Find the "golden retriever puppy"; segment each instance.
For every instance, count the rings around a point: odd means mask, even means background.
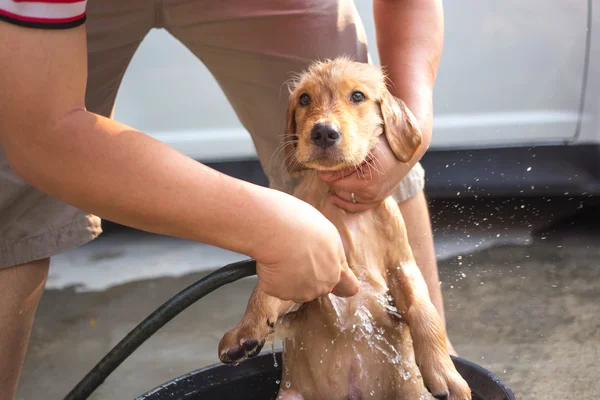
[[[315,171],[336,170],[360,166],[367,158],[383,133],[396,157],[403,162],[409,161],[421,144],[421,135],[414,117],[401,100],[394,97],[387,91],[384,74],[378,67],[341,58],[314,64],[301,76],[290,94],[285,141],[288,171],[303,177],[294,195],[314,206],[334,224],[342,237],[348,262],[361,284],[358,294],[350,298],[340,298],[331,294],[304,304],[296,304],[269,296],[257,288],[252,293],[244,317],[236,327],[224,335],[219,345],[219,356],[222,362],[236,364],[259,353],[268,335],[274,332],[284,339],[283,371],[278,399],[327,400],[353,400],[432,399],[466,400],[471,398],[470,389],[455,368],[447,351],[443,324],[429,297],[428,290],[409,245],[403,219],[396,202],[390,196],[375,209],[359,213],[347,213],[326,199],[330,189]]]

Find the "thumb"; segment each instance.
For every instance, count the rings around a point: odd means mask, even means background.
[[[341,271],[340,279],[338,283],[332,291],[333,294],[340,297],[350,297],[355,295],[358,291],[360,287],[360,284],[356,276],[349,267],[346,261],[344,259]]]

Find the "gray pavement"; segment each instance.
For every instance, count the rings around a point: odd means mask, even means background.
[[[595,396],[600,390],[600,320],[597,311],[600,300],[600,208],[594,199],[487,199],[432,202],[432,213],[450,336],[462,356],[495,372],[523,399],[581,399]],[[113,229],[95,242],[55,258],[47,290],[43,297],[34,327],[17,399],[61,399],[88,370],[138,323],[167,299],[214,268],[244,257],[198,244],[124,229]],[[195,304],[171,322],[140,348],[116,371],[91,399],[132,399],[159,384],[198,368],[217,362],[216,349],[221,335],[239,321],[256,279],[248,278],[221,289]]]

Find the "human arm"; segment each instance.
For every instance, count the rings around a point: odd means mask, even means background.
[[[385,69],[390,80],[389,90],[394,95],[403,100],[416,118],[422,133],[422,144],[408,164],[397,160],[383,136],[373,154],[378,160],[376,165],[383,175],[376,171],[367,172],[360,175],[353,173],[344,178],[339,174],[328,174],[324,175],[337,189],[335,195],[330,195],[331,202],[350,211],[361,211],[377,206],[381,200],[390,195],[395,188],[427,150],[431,141],[433,120],[433,89],[444,42],[444,20],[442,0],[374,0],[374,18],[380,62]],[[417,196],[399,204],[406,224],[410,244],[416,259],[426,281],[431,299],[443,321],[445,316],[433,241],[430,219],[424,194],[420,192]],[[353,204],[348,195],[353,191],[360,204]],[[447,338],[447,343],[451,354],[457,354]]]
[[[347,266],[341,241],[335,227],[313,208],[289,195],[228,177],[188,158],[156,140],[125,125],[85,111],[84,98],[87,75],[87,57],[85,27],[63,30],[41,30],[24,28],[0,22],[0,110],[0,140],[10,164],[17,174],[40,190],[86,211],[135,228],[206,243],[248,255],[259,261],[259,277],[264,291],[277,297],[302,301],[327,293],[335,286],[339,295],[353,295],[358,288],[358,282]]]
[[[394,95],[404,101],[416,118],[422,133],[422,143],[410,162],[404,163],[397,160],[383,136],[372,155],[377,159],[377,169],[360,175],[356,173],[347,174],[333,173],[322,174],[323,178],[331,182],[337,193],[329,198],[339,206],[350,211],[357,212],[376,207],[385,197],[389,196],[414,165],[420,160],[430,145],[433,119],[433,89],[443,45],[444,18],[441,0],[374,0],[374,19],[380,60],[390,80],[389,90]],[[353,192],[359,204],[353,204],[349,196]],[[362,168],[371,168],[367,164]]]
[[[381,63],[385,66],[391,81],[390,91],[405,102],[417,120],[423,136],[422,145],[409,163],[396,165],[400,172],[396,176],[401,180],[422,157],[431,143],[433,119],[433,90],[443,46],[444,36],[444,20],[442,0],[374,0],[374,15],[377,32],[377,42]],[[440,286],[430,221],[426,200],[423,193],[399,206],[405,218],[410,243],[428,287],[430,296],[433,303],[445,324],[444,304]],[[447,345],[451,354],[456,355],[453,345],[447,337]],[[395,161],[394,157],[387,158]]]

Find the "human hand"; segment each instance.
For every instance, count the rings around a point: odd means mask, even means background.
[[[269,227],[269,235],[262,248],[256,254],[259,287],[268,294],[283,300],[290,300],[300,303],[307,302],[330,293],[343,297],[353,296],[359,289],[358,280],[348,266],[341,238],[335,226],[311,205],[294,197],[277,192],[276,217]]]
[[[362,212],[376,207],[391,194],[410,169],[409,165],[400,161],[396,158],[383,134],[379,139],[378,143],[365,162],[357,168],[351,168],[341,171],[323,171],[318,174],[323,180],[329,183],[334,192],[328,196],[329,200],[337,206],[350,212]],[[351,193],[354,193],[355,204],[353,203]]]

